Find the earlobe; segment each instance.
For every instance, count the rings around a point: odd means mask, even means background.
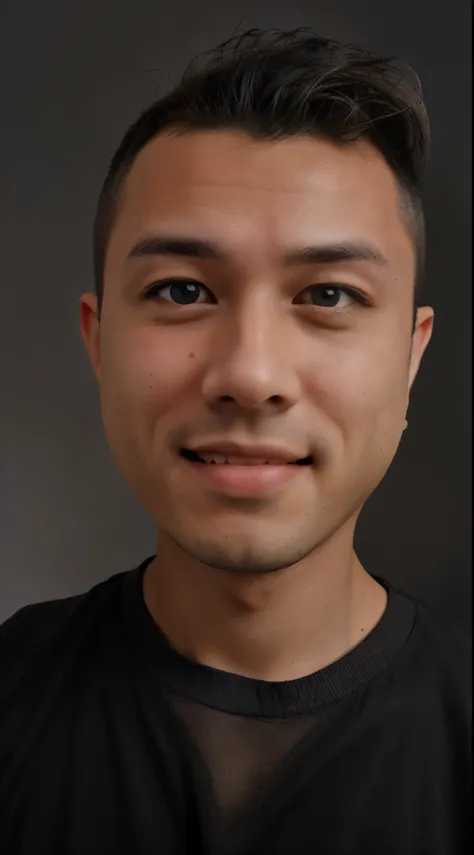
[[[98,307],[97,298],[94,294],[88,293],[81,296],[80,301],[80,331],[96,378],[99,379],[100,375],[100,325],[98,317]]]

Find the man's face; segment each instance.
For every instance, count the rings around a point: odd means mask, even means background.
[[[432,330],[433,310],[419,309],[415,335],[411,337],[415,256],[393,175],[379,153],[365,142],[343,146],[303,136],[277,142],[253,141],[241,131],[207,131],[157,137],[140,152],[125,183],[106,258],[102,318],[97,324],[95,296],[83,295],[80,325],[100,386],[104,426],[113,455],[138,500],[156,520],[159,533],[189,555],[215,567],[265,572],[291,566],[343,531],[352,530],[361,507],[385,474],[400,443],[411,386]],[[216,252],[191,252],[191,245],[163,253],[150,241],[147,252],[130,251],[146,238],[158,236],[211,243]],[[205,454],[220,451],[231,455],[231,463],[202,463]],[[254,467],[243,465],[244,454],[271,461]],[[321,250],[298,259],[288,257],[307,246]],[[310,457],[306,465],[288,462]]]

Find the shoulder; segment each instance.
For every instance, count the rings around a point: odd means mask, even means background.
[[[87,592],[67,598],[44,601],[23,606],[8,618],[0,626],[0,649],[3,651],[12,644],[21,645],[23,640],[27,642],[36,641],[52,628],[52,625],[59,622],[72,612],[77,605],[86,597]]]
[[[472,634],[453,619],[442,614],[421,600],[414,600],[419,613],[423,629],[423,636],[426,642],[439,659],[451,665],[458,663],[461,668],[468,667],[472,656]]]
[[[33,680],[38,667],[48,662],[53,663],[57,658],[67,654],[87,642],[104,613],[114,598],[124,573],[118,573],[83,593],[71,597],[30,604],[21,608],[0,625],[0,697],[5,697],[22,679],[28,673]]]
[[[440,613],[423,601],[413,598],[417,611],[417,618],[413,634],[412,656],[410,658],[422,685],[431,686],[439,696],[444,697],[446,702],[462,708],[468,713],[472,704],[472,635],[454,620]]]
[[[106,588],[110,589],[117,578],[123,574],[117,574],[91,588],[87,591],[70,597],[39,602],[23,606],[0,625],[0,651],[2,652],[14,645],[18,653],[25,646],[29,647],[42,642],[63,624],[72,618],[79,608],[85,604],[91,606],[99,601]]]

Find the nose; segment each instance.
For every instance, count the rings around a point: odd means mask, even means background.
[[[281,319],[277,318],[275,312],[256,310],[255,304],[249,310],[220,323],[213,342],[211,358],[203,380],[203,394],[207,403],[212,409],[225,407],[251,411],[282,412],[295,405],[300,396],[300,386],[288,330],[284,331]]]

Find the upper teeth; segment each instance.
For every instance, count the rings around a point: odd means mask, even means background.
[[[207,463],[225,464],[226,463],[233,465],[262,465],[274,463],[284,463],[280,460],[270,460],[262,458],[235,456],[228,456],[216,453],[211,453],[207,454],[199,454],[200,458]]]

